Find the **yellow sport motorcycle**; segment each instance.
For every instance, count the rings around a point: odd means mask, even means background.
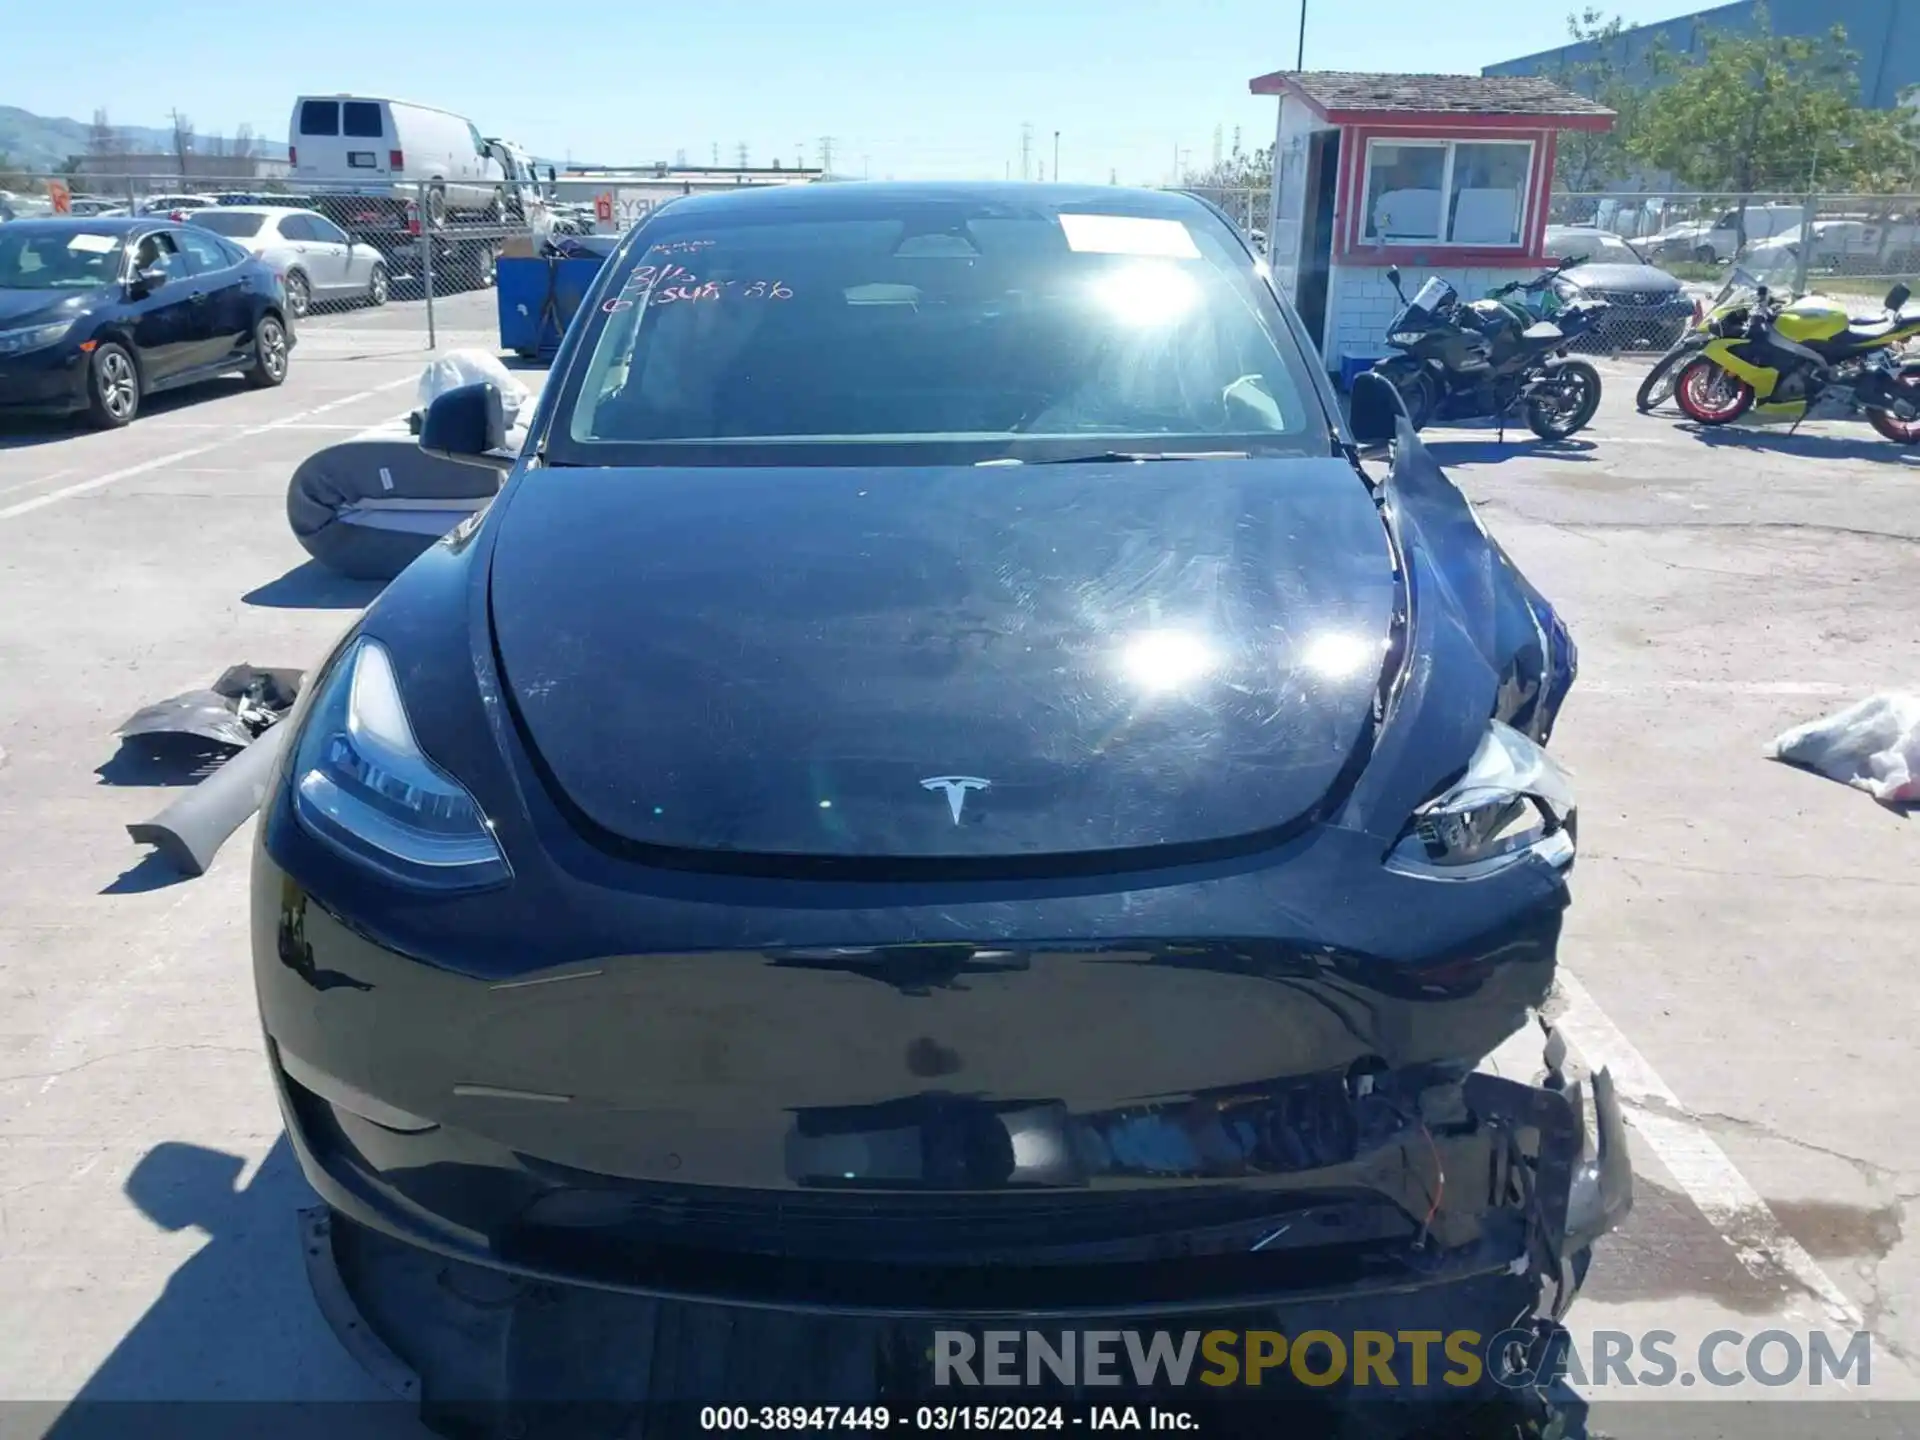
[[[1716,336],[1679,372],[1673,397],[1684,414],[1701,425],[1725,425],[1753,412],[1758,419],[1774,421],[1840,418],[1862,411],[1878,433],[1901,444],[1920,444],[1920,362],[1898,358],[1896,348],[1920,335],[1920,312],[1905,312],[1909,288],[1899,284],[1887,295],[1885,317],[1856,317],[1827,297],[1809,296],[1782,306],[1761,286],[1742,332]]]

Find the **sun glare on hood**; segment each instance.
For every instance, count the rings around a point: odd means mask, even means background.
[[[1309,670],[1329,678],[1349,677],[1378,662],[1384,651],[1385,642],[1346,632],[1327,632],[1314,637],[1308,644],[1300,662]]]
[[[1217,652],[1204,638],[1188,631],[1162,629],[1142,633],[1129,642],[1123,654],[1123,665],[1130,679],[1143,690],[1157,693],[1177,690],[1203,677],[1214,669],[1218,660]]]

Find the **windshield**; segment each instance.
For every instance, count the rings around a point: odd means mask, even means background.
[[[1455,292],[1449,283],[1436,277],[1430,277],[1421,287],[1410,303],[1412,308],[1424,311],[1430,315],[1436,315],[1449,304]]]
[[[34,290],[85,289],[112,284],[118,279],[124,245],[121,235],[62,227],[48,230],[9,227],[0,231],[0,288]]]
[[[241,238],[254,236],[260,231],[264,217],[257,214],[240,213],[224,210],[198,212],[188,217],[190,223],[200,227],[228,237]]]
[[[697,208],[665,211],[637,236],[583,346],[585,375],[560,401],[547,454],[557,463],[877,463],[881,446],[903,464],[1034,458],[1063,450],[1231,451],[1325,449],[1329,429],[1300,350],[1242,243],[1212,213],[1185,202],[1151,215],[1064,213],[1042,203],[903,198],[858,206],[735,206],[703,224]]]
[[[1591,263],[1632,264],[1645,264],[1644,258],[1623,238],[1610,234],[1598,234],[1591,237],[1585,237],[1562,248],[1561,254],[1572,253]]]

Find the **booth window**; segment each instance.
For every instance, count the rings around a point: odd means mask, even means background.
[[[1372,243],[1415,243],[1478,246],[1520,246],[1535,145],[1530,141],[1410,141],[1373,139],[1367,147],[1363,238]]]

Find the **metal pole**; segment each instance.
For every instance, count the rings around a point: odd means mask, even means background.
[[[1805,200],[1796,259],[1794,289],[1795,296],[1804,295],[1807,289],[1807,281],[1813,236],[1813,227],[1816,210],[1816,197],[1810,190]]]
[[[1304,69],[1304,43],[1307,15],[1307,0],[1301,0],[1297,51],[1296,60],[1296,72]]]
[[[420,249],[423,257],[422,266],[430,351],[437,348],[437,336],[434,293],[433,240],[430,217],[427,207],[427,184],[423,181],[419,187]]]
[[[1054,148],[1053,159],[1053,174],[1055,183],[1059,182],[1060,178],[1059,167],[1059,155],[1060,131],[1056,129],[1053,133]]]

